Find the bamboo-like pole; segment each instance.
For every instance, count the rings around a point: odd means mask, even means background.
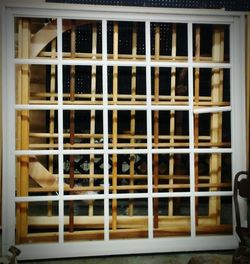
[[[94,64],[91,69],[91,102],[94,103],[96,98],[96,67]],[[95,143],[95,110],[91,110],[90,117],[90,144],[94,145]],[[91,58],[95,59],[96,58],[97,48],[97,25],[96,23],[92,25],[92,53],[93,57]],[[93,187],[94,185],[94,179],[93,174],[94,176],[94,171],[95,161],[94,154],[90,154],[89,175],[90,173],[89,185]],[[92,200],[90,201],[89,202],[89,209],[88,207],[89,213],[88,211],[89,216],[92,216],[94,211],[94,201]]]
[[[52,134],[48,133],[42,133],[32,132],[34,133],[30,133],[30,137],[39,138],[48,138],[52,137],[57,138],[58,136],[58,134],[56,133]],[[90,139],[90,135],[88,134],[81,134],[75,133],[75,138],[82,139]],[[117,138],[120,139],[131,139],[132,137],[130,133],[128,134],[124,134],[126,133],[122,134],[117,134]],[[175,135],[174,138],[176,140],[188,140],[189,136],[187,135]],[[199,136],[199,140],[206,142],[204,141],[210,142],[210,137],[209,135],[207,136]],[[147,135],[140,135],[136,134],[133,136],[137,139],[139,139],[143,140],[147,139]],[[164,140],[168,140],[170,139],[170,135],[159,135],[159,139]],[[71,134],[67,133],[63,133],[63,137],[65,138],[69,138]],[[101,138],[104,136],[101,134],[95,134],[95,137],[100,139]],[[112,138],[112,135],[109,135],[109,138]]]
[[[190,216],[159,216],[159,224],[161,228],[174,228],[182,226],[190,226]],[[117,217],[118,225],[122,228],[140,227],[144,226],[145,227],[147,226],[148,222],[147,216],[133,216],[133,217],[121,215]],[[99,228],[103,227],[104,223],[103,216],[75,216],[75,223],[77,227],[88,228]],[[30,216],[28,220],[29,222],[29,226],[39,228],[52,228],[58,225],[58,216],[49,217],[47,216]],[[204,216],[199,218],[199,226],[210,226],[212,231],[214,225],[211,221],[212,217]],[[69,220],[65,215],[64,220],[65,225],[69,225]],[[109,225],[112,226],[112,217],[109,217]]]
[[[174,101],[176,85],[176,68],[172,66],[171,71],[171,103],[175,102]],[[171,110],[170,113],[170,144],[174,144],[175,126],[175,111]],[[174,174],[174,158],[175,154],[170,153],[169,156],[169,177],[170,175],[169,183],[171,186],[174,182],[173,178]],[[172,45],[171,56],[175,57],[176,55],[176,47],[177,43],[176,42],[177,38],[176,33],[176,24],[173,24],[172,33]],[[171,216],[173,215],[174,205],[174,200],[173,198],[169,198],[168,203],[168,215]],[[174,190],[170,189],[169,191],[171,192]]]
[[[76,149],[83,148],[91,148],[98,147],[100,148],[104,145],[101,143],[97,144],[97,143],[93,144],[85,143],[75,143],[74,145],[68,144],[64,144],[65,149],[66,148]],[[188,142],[177,142],[175,143],[158,143],[156,147],[163,148],[186,147],[190,146]],[[57,148],[59,144],[46,144],[32,143],[34,144],[29,144],[29,148],[32,149],[40,149]],[[197,147],[230,147],[230,143],[222,143],[200,142]],[[130,143],[130,147],[137,147],[144,148],[148,147],[146,142],[144,143],[133,143],[135,144]],[[117,143],[119,144],[115,144],[116,148],[125,148],[129,145],[126,143]],[[109,148],[113,148],[114,144],[113,143],[109,143]],[[130,139],[129,135],[126,139]],[[126,137],[118,137],[123,139]],[[155,144],[153,144],[153,147],[155,147]]]
[[[80,230],[73,233],[65,232],[65,241],[76,240],[93,240],[103,239],[104,234],[103,225],[103,217],[98,216],[89,218],[80,216],[76,217],[76,226],[82,229]],[[147,218],[142,216],[135,217],[122,216],[118,218],[119,226],[118,224],[119,229],[111,231],[110,235],[112,239],[123,238],[130,238],[147,237]],[[46,217],[29,217],[29,224],[36,232],[29,234],[29,236],[21,241],[22,243],[33,242],[54,242],[58,240],[58,232],[47,232],[39,233],[40,228],[47,227],[49,228],[57,226],[58,221],[57,217],[51,217],[46,219]],[[190,217],[174,217],[168,218],[160,216],[159,219],[159,228],[154,233],[155,237],[166,236],[171,236],[190,235]],[[218,225],[213,225],[209,218],[198,219],[200,223],[197,229],[197,234],[232,234],[232,225],[228,224]],[[68,225],[67,219],[64,219],[65,225]],[[109,222],[111,225],[111,218]]]
[[[119,239],[142,238],[146,238],[148,233],[147,228],[143,227],[137,228],[132,227],[130,228],[121,228],[117,230],[112,230],[110,233],[110,239]],[[104,232],[102,227],[101,230],[89,230],[77,231],[73,233],[65,232],[64,236],[66,241],[85,240],[104,240]],[[186,236],[190,236],[190,225],[186,226],[177,226],[171,227],[160,228],[154,232],[154,237],[163,237]],[[54,242],[58,241],[58,232],[44,232],[42,233],[37,233],[31,234],[25,239],[20,242],[24,243],[35,243]],[[216,234],[232,234],[232,225],[228,224],[222,225],[216,225],[210,226],[212,225],[204,226],[206,225],[201,226],[197,229],[197,233],[202,235],[207,234],[207,235]]]
[[[52,103],[55,102],[55,97],[54,95],[56,91],[56,67],[55,65],[51,65],[50,76],[50,92],[52,95],[50,96],[50,100]],[[54,144],[54,139],[53,135],[55,132],[55,110],[50,110],[49,129],[50,136],[49,140],[49,144]],[[56,40],[53,40],[51,44],[51,58],[54,59],[56,58]],[[53,175],[54,167],[54,157],[53,155],[49,155],[49,173],[50,171]],[[52,211],[52,203],[50,200],[48,203],[48,216],[52,216],[53,212]],[[52,195],[50,192],[48,195]]]
[[[153,158],[153,162],[154,168],[153,166],[154,190],[152,191],[157,192],[158,190],[158,184],[159,164],[159,155],[154,153]],[[159,133],[159,112],[160,111],[156,110],[153,117],[154,123],[153,127],[154,131],[154,145],[156,149],[158,147],[159,139],[158,137]],[[157,104],[159,101],[159,77],[160,71],[159,67],[155,67],[154,70],[154,102]],[[160,52],[160,26],[156,24],[155,31],[155,60],[159,60]],[[158,213],[159,202],[158,198],[154,198],[154,204],[153,208],[154,212],[154,228],[158,228],[158,219],[159,211]]]
[[[137,47],[137,24],[133,22],[132,42],[132,59],[136,61]],[[130,116],[130,133],[131,135],[130,144],[135,144],[135,125],[136,127],[135,118],[135,110],[132,110]],[[137,100],[135,99],[136,93],[136,66],[132,66],[132,70],[131,89],[131,94],[132,96],[131,101],[134,102]],[[134,169],[135,163],[135,155],[131,154],[133,155],[130,155],[130,185],[134,185],[135,167]],[[133,204],[133,200],[130,200],[129,203],[128,214],[133,217],[133,210],[134,206]],[[130,193],[134,192],[130,189]]]
[[[48,184],[48,183],[43,180],[44,184],[43,186],[39,187],[31,187],[27,190],[31,193],[41,193],[56,192],[58,189],[56,185],[57,185],[57,181],[55,181],[55,184],[50,186],[44,186]],[[137,190],[137,191],[141,190],[145,190],[147,189],[147,185],[121,185],[116,187],[116,190],[124,191],[133,190]],[[100,186],[95,186],[93,187],[87,186],[83,187],[75,187],[74,190],[75,193],[83,192],[102,191],[104,187]],[[162,189],[177,188],[189,188],[189,184],[178,184],[174,185],[159,185]],[[231,185],[229,184],[222,184],[218,185],[214,184],[200,184],[202,188],[209,187],[227,187]],[[73,193],[70,187],[66,184],[64,185],[65,191],[65,192],[69,192]],[[112,191],[115,189],[111,186],[110,188],[109,186],[109,190]],[[46,175],[41,175],[44,176],[51,176],[51,174],[44,174]],[[33,172],[35,176],[36,171],[30,171]],[[53,179],[57,180],[59,178],[55,177]],[[35,164],[35,169],[39,169],[36,166]],[[41,172],[44,172],[44,166],[43,169]]]
[[[29,156],[22,156],[20,159],[21,163],[20,174],[20,196],[28,196],[29,176]],[[22,65],[21,82],[21,104],[29,104],[30,73],[29,75],[30,68],[29,65]],[[29,149],[29,111],[24,109],[21,113],[21,141],[20,145],[22,150],[26,150]],[[30,21],[27,19],[22,19],[22,38],[21,42],[22,52],[22,58],[29,58],[30,36]],[[20,203],[20,238],[26,237],[28,233],[28,224],[27,220],[28,216],[28,203]]]
[[[75,100],[75,65],[71,65],[70,68],[70,100],[71,102]],[[74,110],[70,110],[70,146],[74,145],[75,137],[74,139],[75,127],[75,112]],[[71,38],[71,54],[72,58],[75,58],[76,35],[75,23],[74,19],[73,21],[72,19]],[[73,232],[74,230],[74,201],[69,201],[69,223],[70,221],[69,228],[69,232]],[[70,188],[74,188],[74,155],[70,155],[69,160],[70,158],[70,177],[69,182]]]
[[[160,101],[156,104],[168,104],[173,105],[173,103],[180,105],[182,104],[184,105],[188,105],[188,103],[186,102],[181,102],[187,100],[188,96],[179,95],[175,95],[174,97],[170,95],[159,95],[159,99]],[[41,98],[41,97],[46,99],[44,100],[30,100],[30,103],[38,104],[36,103],[43,104],[41,103],[47,104],[49,103],[46,98],[53,96],[57,97],[57,93],[51,94],[53,93],[39,92],[31,92],[31,95],[34,99],[34,97]],[[215,103],[211,102],[211,96],[200,96],[199,99],[199,105],[207,106],[220,105],[225,105],[230,106],[229,102],[219,102]],[[118,94],[117,97],[118,99],[127,100],[126,104],[132,103],[132,94]],[[91,100],[91,93],[87,94],[75,94],[75,98],[78,99],[86,99]],[[137,100],[145,101],[146,99],[146,95],[142,95],[136,94],[133,97]],[[63,96],[65,98],[70,98],[70,93],[64,93]],[[99,94],[96,94],[95,98],[97,99],[101,99],[103,95]],[[69,102],[71,105],[74,104],[82,104],[82,102],[78,102],[76,101],[74,102]],[[154,103],[155,97],[153,94],[151,97],[152,103]],[[146,103],[137,101],[133,103],[139,104],[140,103],[146,105],[144,104]],[[113,95],[109,94],[111,95],[108,95],[109,99],[113,99]],[[88,103],[92,104],[94,103],[86,101],[83,103],[88,104]],[[174,101],[172,102],[166,102],[172,100],[170,99],[174,99]],[[67,100],[63,103],[67,104]],[[100,104],[102,104],[99,102],[94,102]],[[119,102],[120,105],[123,102]],[[165,102],[160,102],[163,101]]]
[[[117,140],[118,118],[118,114],[117,110],[113,110],[112,123],[113,127],[112,131],[112,135],[113,149],[117,149]],[[112,180],[113,194],[117,194],[117,154],[113,154],[112,157]],[[113,29],[114,29],[113,36],[113,59],[116,60],[118,59],[118,43],[119,39],[118,34],[119,30],[118,26],[118,22],[114,22]],[[117,104],[118,84],[118,66],[114,65],[116,66],[113,66],[113,100],[114,104]],[[112,230],[116,230],[117,228],[117,200],[113,198],[112,203]]]
[[[200,58],[200,25],[196,25],[195,34],[195,61],[199,62]],[[195,105],[199,106],[199,100],[200,80],[200,70],[199,68],[195,68],[195,79],[194,83],[195,87]],[[199,143],[199,115],[195,113],[194,118],[194,147],[198,149]],[[195,183],[195,191],[198,191],[199,177],[199,154],[195,152],[194,156],[194,160],[195,164],[194,163]],[[198,224],[198,207],[199,209],[198,201],[198,197],[195,197],[195,217],[196,227]]]
[[[166,55],[160,55],[159,60],[162,61],[170,61],[174,60],[180,62],[185,62],[189,59],[188,58],[187,56],[178,56],[174,57]],[[81,53],[77,52],[76,55],[77,58],[87,58],[91,59],[92,58],[92,54],[90,53]],[[119,59],[126,60],[131,60],[132,58],[132,54],[119,54]],[[42,51],[38,54],[41,55],[43,57],[51,57],[51,52],[49,51]],[[202,57],[202,61],[207,62],[212,62],[212,57],[204,56]],[[140,54],[136,55],[136,59],[141,61],[145,60],[145,55],[138,55]],[[70,58],[71,56],[70,52],[64,52],[62,53],[64,58]],[[100,59],[102,58],[102,54],[98,53],[97,52],[96,59]],[[113,55],[112,54],[108,54],[108,59],[113,59]],[[152,60],[156,58],[152,54],[151,58]]]
[[[213,31],[212,56],[214,62],[220,62],[223,58],[223,54],[221,54],[224,45],[224,41],[222,33],[223,28],[216,26]],[[213,102],[218,102],[222,100],[222,93],[223,87],[221,83],[222,74],[221,71],[223,70],[216,68],[212,69],[211,94],[211,98]],[[211,143],[222,143],[222,113],[211,113]],[[210,183],[214,184],[221,182],[221,154],[211,154],[210,161]],[[220,197],[209,197],[209,215],[215,216],[215,223],[219,224],[220,220]],[[218,188],[210,188],[210,191],[216,191]]]

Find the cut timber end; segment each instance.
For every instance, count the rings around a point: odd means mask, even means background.
[[[42,187],[50,187],[55,185],[58,186],[58,178],[55,176],[50,172],[34,157],[35,158],[30,158],[29,167],[29,173],[30,177]]]

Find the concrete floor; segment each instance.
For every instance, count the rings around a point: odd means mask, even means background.
[[[81,258],[69,259],[61,259],[29,261],[21,261],[18,263],[27,264],[65,264],[75,264],[79,263],[90,264],[110,264],[114,263],[125,264],[182,264],[188,264],[188,263],[192,257],[196,257],[200,261],[196,264],[232,264],[232,257],[233,251],[224,251],[222,252],[197,252],[170,254],[172,253],[160,254],[134,255],[122,256],[116,256],[94,257]]]

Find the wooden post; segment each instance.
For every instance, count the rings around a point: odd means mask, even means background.
[[[132,59],[136,61],[137,47],[137,25],[134,21],[133,25],[132,40]],[[136,127],[135,120],[135,110],[132,110],[130,116],[130,133],[131,135],[130,144],[135,144],[135,125]],[[132,98],[131,96],[131,101],[134,102],[137,100],[135,99],[136,93],[136,66],[132,66],[132,71],[131,88],[131,92]],[[134,185],[134,181],[135,169],[134,170],[135,162],[135,155],[133,154],[131,155],[130,156],[130,185],[132,186]],[[133,208],[134,208],[132,199],[129,201],[129,205],[128,214],[133,217]],[[133,193],[133,189],[128,192]]]
[[[96,91],[96,65],[93,65],[91,69],[91,102],[95,103]],[[95,22],[92,26],[92,59],[96,59],[97,47],[97,25]],[[91,110],[90,123],[90,144],[94,146],[95,140],[95,110]],[[90,154],[89,175],[90,173],[89,185],[93,187],[94,185],[94,172],[95,160],[94,154]],[[93,200],[89,200],[89,216],[93,216],[94,207],[93,206]]]
[[[174,144],[175,130],[175,111],[171,109],[170,114],[170,145]],[[175,98],[176,80],[176,68],[172,66],[171,71],[171,103],[175,102]],[[175,154],[169,154],[169,183],[170,185],[174,184],[174,178],[173,180],[174,174],[174,158]],[[172,47],[171,56],[174,57],[176,56],[176,38],[177,40],[176,31],[176,24],[173,24],[172,33]],[[174,210],[173,198],[169,198],[168,203],[168,214],[169,216],[173,216]],[[173,191],[173,189],[169,189],[169,193]]]
[[[112,157],[112,180],[113,194],[117,194],[117,154],[113,154]],[[113,145],[113,149],[117,149],[117,140],[118,118],[118,114],[117,110],[113,110],[113,115],[112,120],[113,124],[112,137]],[[113,66],[113,100],[115,106],[117,104],[118,84],[118,66],[114,65],[116,66]],[[118,26],[118,22],[115,21],[114,24],[113,46],[113,59],[116,60],[118,59],[118,30],[119,32]],[[116,230],[117,228],[117,200],[113,198],[112,203],[112,230]]]
[[[159,155],[154,153],[153,157],[154,171],[153,169],[154,181],[154,192],[158,192],[158,184],[159,164]],[[159,139],[159,111],[155,109],[153,118],[154,120],[154,145],[156,149],[158,147]],[[156,104],[159,102],[159,76],[160,72],[159,67],[155,67],[154,72],[154,100]],[[155,30],[155,60],[159,60],[160,54],[160,27],[157,23]],[[158,213],[159,202],[158,198],[154,198],[154,228],[158,228],[158,217],[159,211]]]
[[[70,68],[70,101],[73,102],[75,101],[75,65],[71,65]],[[75,122],[75,112],[74,110],[70,110],[70,145],[74,146]],[[73,60],[75,57],[76,35],[75,28],[75,22],[76,21],[72,20],[71,39],[71,56]],[[73,232],[74,230],[74,201],[69,201],[69,232]],[[74,188],[74,155],[70,155],[69,160],[70,158],[70,177],[69,182],[70,188]]]
[[[200,70],[199,68],[195,68],[195,83],[194,81],[195,89],[195,106],[199,106],[199,100],[200,80]],[[195,36],[195,61],[199,62],[200,58],[200,25],[196,25]],[[199,139],[199,114],[195,114],[194,117],[194,147],[198,149]],[[199,177],[199,154],[195,152],[194,157],[194,163],[195,183],[195,191],[198,191]],[[195,217],[196,227],[198,224],[198,207],[199,209],[198,201],[198,197],[195,197]]]
[[[221,84],[221,79],[223,76],[221,72],[223,70],[216,68],[212,69],[211,98],[212,102],[216,103],[221,101],[222,99],[223,86]],[[213,34],[213,38],[212,57],[213,62],[220,62],[223,58],[223,54],[221,54],[224,44],[221,31],[224,29],[218,26],[214,28]],[[222,113],[211,113],[211,144],[221,143],[222,139],[221,133],[222,127]],[[211,154],[210,161],[210,183],[215,184],[221,183],[221,154]],[[214,223],[220,223],[220,197],[209,197],[209,216],[214,216]],[[218,188],[210,188],[210,191],[216,191]]]
[[[56,80],[56,67],[55,65],[51,65],[50,76],[50,91],[51,95],[50,96],[50,100],[51,102],[55,102]],[[50,110],[49,131],[50,135],[49,142],[50,144],[54,144],[54,139],[53,135],[55,132],[55,110]],[[51,44],[51,55],[52,59],[55,59],[56,57],[56,40],[53,40]],[[54,157],[53,155],[49,155],[49,173],[50,171],[53,175],[54,167]],[[52,201],[49,201],[48,204],[48,216],[52,216],[53,212],[52,211]],[[48,195],[52,195],[52,193],[48,193]]]
[[[28,196],[29,176],[29,156],[21,156],[20,161],[21,161],[20,168],[20,196]],[[20,146],[22,150],[29,150],[29,110],[21,110],[21,141]],[[29,98],[30,76],[30,72],[29,74],[30,69],[29,65],[22,65],[21,82],[21,104],[29,104]],[[22,50],[22,58],[29,58],[30,34],[30,21],[27,19],[22,19],[22,45],[21,43]],[[28,231],[28,221],[27,223],[28,215],[28,203],[20,203],[20,239],[27,237]]]

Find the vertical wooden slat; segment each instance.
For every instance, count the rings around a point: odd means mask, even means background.
[[[200,80],[200,70],[199,68],[195,68],[195,79],[194,83],[195,87],[195,103],[194,101],[195,106],[199,106],[199,100]],[[195,32],[195,61],[199,62],[200,58],[200,25],[196,25]],[[194,118],[194,147],[198,149],[199,137],[199,115],[195,113]],[[195,165],[194,163],[195,183],[195,191],[198,191],[199,175],[199,154],[197,153],[195,154],[194,155],[194,159]],[[198,197],[195,197],[195,217],[196,227],[198,224]]]
[[[171,71],[171,102],[174,102],[175,100],[176,79],[176,68],[172,66]],[[170,113],[170,144],[174,144],[175,126],[175,111],[171,110]],[[169,183],[170,185],[174,184],[173,175],[174,177],[174,158],[175,154],[169,154]],[[177,40],[176,33],[176,24],[173,24],[172,31],[172,45],[171,56],[174,57],[176,56],[176,38]],[[171,216],[173,215],[173,209],[174,205],[173,202],[173,198],[169,198],[168,203],[168,215]],[[173,189],[169,189],[169,192],[173,192]]]
[[[71,65],[70,68],[70,100],[72,103],[75,99],[75,65]],[[75,124],[75,112],[74,110],[70,110],[70,145],[74,145]],[[71,39],[71,58],[74,59],[75,57],[76,35],[75,26],[75,22],[76,21],[72,20]],[[73,232],[74,230],[74,203],[73,201],[69,201],[69,232]],[[74,156],[70,154],[69,160],[70,158],[70,169],[69,178],[70,176],[69,182],[70,188],[74,188]]]
[[[117,154],[113,154],[112,157],[112,178],[113,194],[117,194]],[[113,110],[112,123],[113,121],[112,138],[113,148],[116,149],[117,147],[117,140],[118,118],[118,114],[117,110]],[[118,59],[118,33],[119,29],[118,26],[118,22],[114,22],[113,29],[114,27],[113,38],[113,59],[116,60]],[[116,66],[113,66],[113,103],[117,105],[118,84],[118,66],[114,65]],[[115,230],[117,229],[117,200],[113,198],[112,203],[112,229]]]
[[[19,159],[21,160],[20,177],[20,196],[28,196],[29,176],[29,156],[23,156]],[[25,150],[29,149],[29,111],[24,109],[21,113],[21,150]],[[22,85],[21,94],[21,104],[29,104],[29,90],[30,82],[29,65],[22,65],[22,70],[21,87]],[[27,19],[23,19],[22,26],[22,58],[29,58],[30,34],[30,21]],[[28,203],[20,203],[20,237],[25,238],[28,233]]]
[[[136,61],[137,47],[137,24],[133,22],[132,42],[132,59]],[[132,70],[131,87],[131,93],[132,97],[131,101],[135,103],[136,87],[136,66],[132,66]],[[130,130],[131,138],[130,143],[133,144],[135,143],[135,116],[135,110],[132,110],[130,116]],[[135,167],[135,155],[131,154],[133,155],[130,155],[130,185],[133,186],[134,184],[134,180],[135,170],[134,165]],[[133,200],[129,200],[129,206],[128,213],[131,217],[133,214]],[[130,190],[130,193],[133,193],[133,190]]]
[[[153,117],[154,123],[153,127],[154,131],[154,145],[156,149],[158,147],[159,139],[159,111],[156,110]],[[155,67],[154,70],[154,102],[157,104],[159,101],[159,76],[160,72],[159,67]],[[158,172],[159,155],[154,153],[153,158],[153,162],[154,168],[153,172],[154,178],[154,192],[158,192],[158,178],[159,170]],[[159,60],[160,54],[160,26],[157,24],[155,28],[155,60]],[[158,228],[158,217],[159,211],[158,213],[159,202],[158,198],[154,198],[154,228]]]
[[[51,65],[50,76],[50,92],[51,94],[50,99],[51,103],[55,102],[55,96],[54,96],[56,89],[56,67],[55,65]],[[55,110],[50,110],[49,129],[50,137],[49,142],[50,144],[54,144],[54,139],[53,135],[55,131]],[[54,59],[56,58],[56,40],[53,40],[51,43],[51,58]],[[50,171],[53,175],[54,167],[54,157],[53,155],[49,155],[49,173]],[[52,211],[52,201],[49,201],[48,204],[48,216],[52,216],[53,212]],[[48,193],[48,195],[52,195],[52,193]]]
[[[211,98],[212,102],[215,103],[220,102],[221,98],[221,89],[224,88],[220,85],[221,75],[221,70],[217,68],[212,69]],[[222,28],[215,26],[213,32],[212,62],[220,62],[223,56],[221,53],[223,42],[221,38],[221,32]],[[211,154],[210,161],[210,183],[220,183],[221,179],[221,154]],[[211,113],[211,143],[221,143],[222,140],[221,135],[221,118],[222,113]],[[209,197],[209,215],[214,217],[214,223],[219,223],[220,219],[220,197]],[[210,191],[216,191],[218,188],[210,188]]]
[[[91,102],[94,102],[96,98],[96,65],[91,66]],[[97,47],[97,25],[95,22],[92,26],[92,59],[96,59]],[[94,146],[95,140],[95,110],[91,110],[90,117],[90,144]],[[90,158],[89,171],[90,174],[89,185],[93,187],[94,185],[94,167],[95,163],[94,158],[94,154],[90,154]],[[93,202],[93,200],[90,200],[89,203],[89,213],[88,211],[89,216],[93,216],[94,207]]]

